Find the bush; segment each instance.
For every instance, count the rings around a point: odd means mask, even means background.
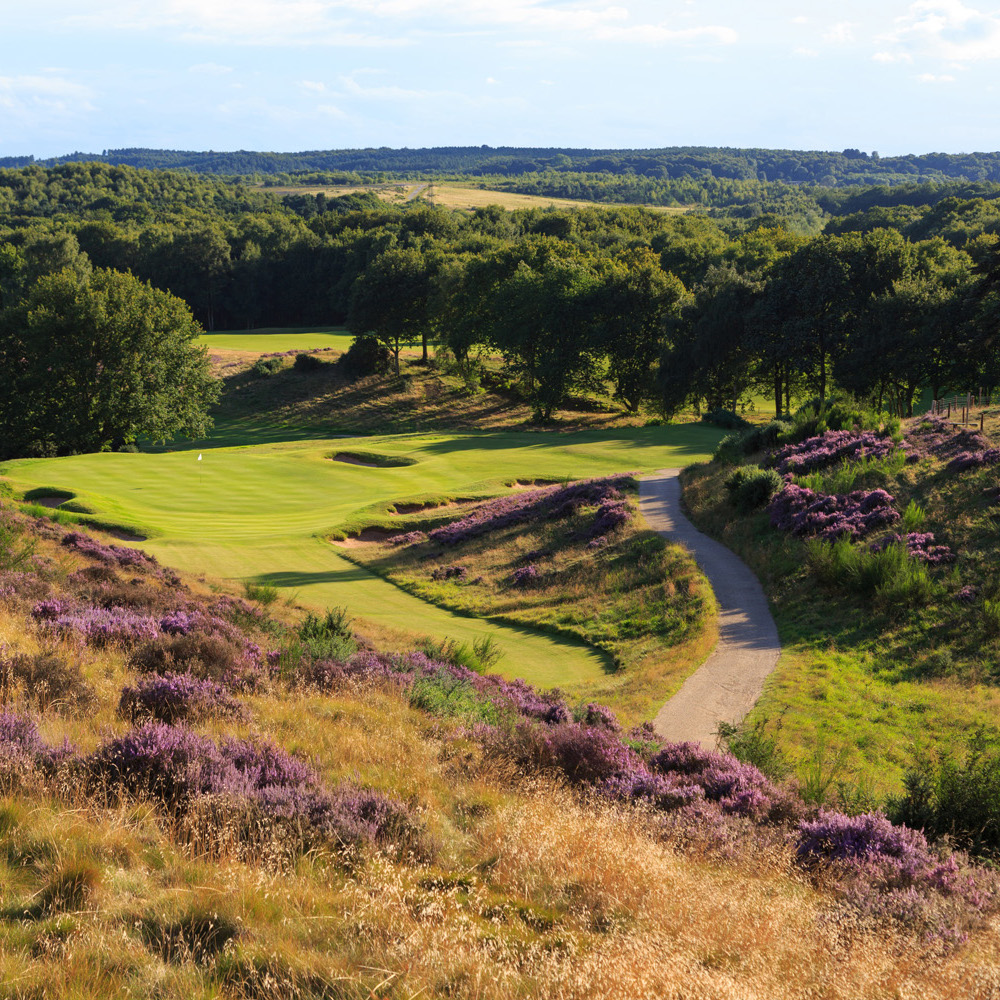
[[[145,643],[134,651],[130,659],[130,665],[139,672],[152,674],[189,673],[203,680],[214,680],[231,689],[240,690],[253,689],[260,677],[260,650],[251,644],[242,644],[222,634],[193,631],[187,634],[164,635]]]
[[[824,583],[866,597],[875,597],[879,602],[889,605],[925,604],[936,595],[938,588],[930,578],[924,565],[910,554],[903,544],[891,544],[878,551],[852,544],[846,537],[831,543],[812,539],[807,545],[807,558],[811,570]]]
[[[717,448],[712,460],[730,463],[737,463],[747,456],[775,446],[780,438],[790,430],[792,425],[784,420],[773,420],[764,425],[752,426],[744,430],[734,432],[724,437]]]
[[[358,649],[350,628],[351,621],[345,608],[335,608],[327,611],[323,619],[312,613],[308,614],[299,627],[298,636],[302,650],[314,659],[326,659],[345,660]]]
[[[724,484],[732,504],[743,513],[748,513],[768,503],[773,495],[782,488],[783,480],[778,473],[770,469],[765,470],[755,465],[738,467],[727,479]]]
[[[372,375],[386,374],[390,370],[391,355],[389,349],[373,336],[368,334],[356,336],[349,348],[340,358],[337,363],[347,378],[357,379]]]
[[[325,363],[322,359],[312,354],[300,353],[296,355],[293,366],[295,371],[300,372],[314,372],[324,367]]]
[[[258,377],[269,377],[278,371],[283,367],[283,359],[279,357],[274,357],[270,358],[260,358],[251,366],[251,372]]]
[[[54,704],[78,711],[93,707],[97,700],[94,691],[84,678],[79,664],[67,662],[61,655],[46,650],[34,654],[20,653],[10,656],[0,655],[0,701],[7,703],[13,700],[18,690],[22,690],[24,700],[41,711]]]
[[[141,680],[137,686],[123,688],[117,713],[133,722],[145,718],[170,723],[185,721],[199,721],[214,715],[242,718],[246,715],[244,707],[218,682],[196,678],[190,674],[169,674],[164,676],[156,675]]]
[[[728,430],[742,430],[752,426],[745,419],[731,410],[723,408],[716,408],[703,414],[700,420]]]

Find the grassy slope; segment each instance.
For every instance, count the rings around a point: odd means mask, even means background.
[[[997,539],[997,508],[990,502],[998,484],[995,469],[950,474],[936,458],[891,474],[873,472],[858,479],[853,488],[883,487],[895,496],[899,511],[914,499],[927,511],[924,527],[959,553],[957,563],[931,570],[939,589],[929,604],[883,605],[845,589],[822,587],[807,569],[803,542],[770,528],[766,512],[740,517],[724,499],[722,484],[732,468],[712,464],[693,468],[684,473],[685,501],[696,524],[738,552],[757,573],[769,595],[785,651],[750,719],[766,719],[800,772],[820,772],[856,782],[875,799],[898,792],[900,778],[917,753],[949,749],[959,752],[966,738],[980,726],[995,728],[1000,708],[999,639],[984,628],[981,599],[1000,592],[1000,546]],[[957,592],[968,583],[978,587],[978,600],[970,606],[957,601]],[[838,491],[831,473],[823,492]]]
[[[523,623],[579,637],[613,657],[619,669],[595,687],[589,696],[613,706],[628,726],[650,718],[710,651],[716,639],[711,592],[689,554],[678,546],[668,545],[636,519],[608,536],[608,545],[595,551],[586,546],[595,509],[586,509],[567,519],[536,518],[442,550],[431,541],[398,548],[383,541],[348,539],[345,556],[384,576],[414,594],[437,605],[483,617]],[[453,521],[476,508],[473,503],[416,512],[405,518],[405,528],[428,530],[439,523]],[[510,573],[530,562],[541,574],[527,589],[510,586]],[[432,579],[435,569],[460,565],[466,572],[462,579]],[[376,515],[370,523],[399,531],[401,518]]]
[[[199,728],[214,735],[263,736],[307,757],[327,784],[348,780],[407,800],[425,828],[420,854],[341,852],[327,843],[286,864],[262,851],[236,856],[229,841],[193,838],[154,806],[130,801],[108,805],[74,787],[58,789],[15,783],[0,790],[0,995],[6,1000],[81,1000],[85,998],[309,1000],[436,997],[482,1000],[561,997],[565,1000],[631,1000],[642,997],[857,1000],[861,998],[985,996],[999,984],[997,935],[987,926],[956,951],[853,922],[841,909],[831,922],[832,895],[795,872],[781,845],[735,842],[724,858],[701,855],[697,833],[692,844],[646,821],[642,813],[590,804],[547,780],[518,778],[479,755],[474,742],[442,738],[450,723],[423,715],[393,692],[369,688],[307,693],[276,686],[247,699],[253,714],[250,723],[209,722]],[[93,685],[99,704],[81,715],[52,704],[41,715],[42,734],[55,743],[66,734],[84,753],[127,727],[114,711],[121,684],[135,682],[121,652],[49,643]],[[14,650],[35,653],[40,639],[18,608],[0,600],[0,633]],[[85,561],[47,541],[39,548],[58,591]],[[237,933],[221,954],[184,954],[184,941],[206,940],[218,926]],[[73,897],[51,893],[69,880],[79,888]]]
[[[20,491],[52,487],[80,494],[97,516],[135,526],[151,536],[150,551],[180,569],[231,578],[257,577],[285,588],[306,606],[347,605],[355,614],[393,631],[469,642],[495,632],[506,657],[498,669],[545,686],[556,684],[571,688],[597,683],[606,676],[607,662],[585,647],[529,630],[494,626],[433,607],[340,557],[322,538],[364,506],[425,493],[448,494],[494,491],[502,481],[533,480],[540,475],[576,478],[631,469],[654,469],[703,459],[721,435],[703,424],[560,434],[519,432],[384,436],[364,439],[365,450],[415,458],[417,464],[402,468],[371,469],[328,460],[339,443],[316,441],[206,450],[200,463],[192,450],[161,454],[107,454],[9,462],[0,471]]]

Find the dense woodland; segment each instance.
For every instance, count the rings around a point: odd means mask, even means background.
[[[154,171],[94,162],[0,170],[0,357],[7,403],[51,364],[31,330],[69,329],[69,284],[108,290],[114,282],[127,302],[158,291],[172,296],[161,311],[172,316],[179,298],[206,329],[346,323],[352,333],[376,336],[396,360],[404,341],[442,341],[472,382],[482,375],[484,358],[502,357],[507,387],[525,395],[540,420],[549,420],[573,395],[606,394],[628,409],[668,416],[689,403],[737,408],[753,395],[767,394],[780,412],[805,391],[826,397],[836,386],[883,407],[909,412],[919,388],[943,390],[996,385],[1000,200],[968,185],[855,188],[827,206],[823,232],[809,236],[780,214],[720,220],[703,213],[667,214],[640,207],[449,211],[421,203],[389,206],[371,194],[278,196],[244,183],[182,171]],[[111,447],[145,434],[202,428],[194,417],[176,427],[133,420],[70,447]],[[29,434],[40,418],[21,412],[18,453],[68,447],[66,441]],[[177,319],[188,344],[194,327]]]

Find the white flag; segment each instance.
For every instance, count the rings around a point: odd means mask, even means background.
[[[200,461],[202,460],[202,454],[199,454],[197,460]]]

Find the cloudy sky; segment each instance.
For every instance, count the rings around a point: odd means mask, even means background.
[[[130,146],[194,149],[302,150],[367,146],[496,145],[647,147],[694,144],[819,149],[857,148],[893,152],[1000,150],[1000,7],[992,0],[846,0],[825,4],[786,0],[182,0],[48,0],[45,4],[0,0],[0,155],[34,154],[39,157]]]

